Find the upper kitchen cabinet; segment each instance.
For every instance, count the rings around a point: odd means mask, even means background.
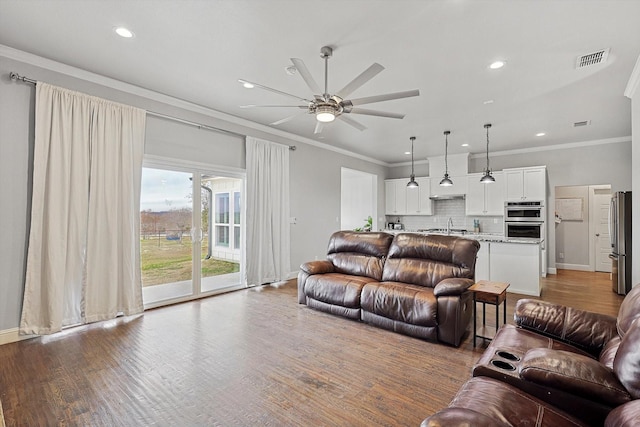
[[[406,194],[406,215],[433,215],[433,203],[430,197],[430,183],[431,179],[427,177],[415,178],[419,186],[416,188],[407,188],[405,182]]]
[[[467,175],[450,176],[450,178],[453,182],[453,186],[440,186],[439,184],[442,179],[442,176],[432,177],[431,180],[431,197],[437,198],[440,197],[448,197],[454,195],[458,196],[459,195],[464,196],[467,192]]]
[[[386,215],[402,215],[406,214],[407,208],[407,190],[406,185],[409,179],[392,179],[388,180],[385,180],[385,211]]]
[[[510,169],[503,169],[506,183],[506,190],[505,192],[507,201],[535,201],[537,200],[546,201],[546,167],[543,166],[539,167],[518,168]]]
[[[483,174],[469,174],[467,177],[467,186],[468,184],[465,207],[466,215],[471,216],[500,216],[504,215],[505,189],[505,178],[503,172],[494,172],[491,174],[495,177],[495,182],[488,184],[481,183],[480,180]]]

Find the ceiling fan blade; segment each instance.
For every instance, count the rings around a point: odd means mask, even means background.
[[[292,62],[310,89],[313,94],[322,94],[323,92],[318,85],[309,71],[305,64],[301,59],[295,58],[290,58]]]
[[[287,117],[272,123],[270,123],[270,125],[275,126],[285,123],[300,115],[300,113]]]
[[[374,77],[379,73],[384,70],[383,66],[377,63],[374,63],[367,69],[349,83],[342,89],[335,94],[342,99],[344,99],[357,89]]]
[[[322,122],[318,121],[316,121],[316,125],[314,130],[314,134],[320,134],[322,131],[324,126]]]
[[[380,102],[385,101],[416,96],[420,96],[419,90],[411,90],[409,91],[399,92],[380,95],[360,98],[344,101],[342,102],[346,105],[350,104],[354,106]]]
[[[239,108],[258,108],[270,107],[278,108],[276,107],[290,108],[295,108],[306,109],[310,108],[306,105],[260,105],[250,104],[248,105],[240,105]]]
[[[361,108],[352,108],[349,113],[375,116],[391,118],[402,119],[406,116],[405,115],[396,113],[385,112],[367,109]]]
[[[346,115],[342,114],[337,117],[337,119],[339,119],[361,131],[367,130],[366,126],[362,125],[362,124]]]
[[[302,101],[307,103],[311,103],[312,101],[308,99],[303,98],[296,95],[291,94],[275,89],[256,83],[241,79],[237,80],[243,84],[247,84],[247,83],[261,89],[269,91],[285,96],[291,97]]]

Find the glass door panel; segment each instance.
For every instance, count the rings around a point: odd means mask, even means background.
[[[192,241],[192,237],[193,221],[192,173],[158,169],[143,168],[142,175],[140,214],[140,237],[143,298],[145,304],[193,295],[193,256]]]
[[[241,215],[240,204],[243,181],[239,179],[219,176],[201,175],[201,182],[202,189],[201,198],[201,217],[204,234],[202,245],[201,278],[200,292],[209,292],[239,285],[241,281],[240,272],[240,245]],[[213,212],[212,216],[208,212]]]

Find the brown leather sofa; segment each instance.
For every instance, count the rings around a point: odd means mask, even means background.
[[[464,385],[449,407],[424,421],[422,426],[459,425],[476,425],[477,413],[498,425],[549,425],[636,426],[640,424],[640,331],[640,286],[635,286],[623,300],[617,318],[530,299],[518,301],[514,316],[517,326],[503,325],[472,370],[474,378]],[[482,403],[468,401],[471,394],[477,394]]]
[[[331,236],[328,247],[327,260],[309,262],[301,265],[298,277],[298,302],[313,308],[368,323],[408,335],[458,346],[470,322],[472,311],[472,294],[466,290],[474,283],[476,256],[480,246],[477,241],[453,236],[427,235],[402,233],[395,236],[381,232],[365,233],[345,231],[338,231]]]

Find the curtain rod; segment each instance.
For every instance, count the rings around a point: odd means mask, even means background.
[[[245,135],[212,126],[206,125],[183,119],[151,111],[146,111],[147,114],[150,115],[194,126],[200,129],[204,129],[230,134],[236,136],[245,137]],[[22,76],[15,72],[10,72],[10,79],[13,81],[20,81],[31,84],[35,85],[38,81]],[[297,147],[293,145],[289,146],[290,151],[295,151]]]

